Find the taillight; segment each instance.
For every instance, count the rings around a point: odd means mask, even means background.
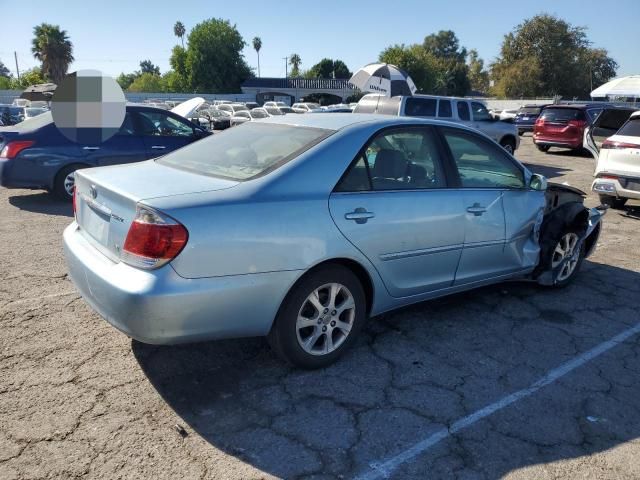
[[[570,120],[568,123],[569,126],[571,126],[579,128],[583,128],[586,126],[586,122],[583,120]]]
[[[5,145],[0,154],[0,158],[13,159],[23,150],[30,147],[36,143],[33,141],[11,141]]]
[[[176,257],[186,245],[188,238],[188,232],[184,226],[175,220],[148,207],[138,205],[136,215],[129,229],[122,251],[121,259],[127,264],[144,269],[152,269],[157,268],[167,263]]]
[[[544,125],[544,118],[540,117],[538,117],[535,122],[535,123],[536,126],[540,126]]]
[[[640,149],[640,145],[631,143],[619,142],[613,141],[608,139],[603,142],[601,149],[625,149],[629,148],[634,149]]]
[[[609,174],[602,174],[597,176],[597,178],[601,179],[605,179],[616,180],[618,179],[618,176]]]

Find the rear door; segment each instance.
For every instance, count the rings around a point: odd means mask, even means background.
[[[619,108],[611,108],[603,110],[590,126],[585,129],[584,138],[584,147],[597,159],[603,142],[608,138],[613,135],[623,126],[635,109]]]
[[[178,116],[162,110],[138,110],[136,114],[138,121],[139,127],[146,150],[147,158],[154,158],[165,154],[182,147],[190,143],[196,139],[196,133],[192,125],[185,120]]]
[[[87,163],[97,166],[103,166],[139,162],[147,159],[147,151],[141,135],[136,128],[132,113],[127,111],[122,125],[119,132],[104,142],[92,144],[83,144],[81,147],[84,153]]]
[[[464,246],[455,278],[455,285],[476,282],[496,277],[520,269],[518,261],[505,249],[506,235],[505,206],[505,194],[511,190],[523,191],[524,187],[524,170],[499,147],[480,136],[465,130],[449,128],[440,128],[459,176],[459,187],[455,194],[463,200],[465,233]]]
[[[443,152],[434,129],[425,127],[405,127],[381,131],[362,151],[337,186],[329,201],[330,212],[337,226],[347,239],[367,257],[378,271],[389,293],[395,297],[410,296],[451,286],[460,256],[464,237],[464,215],[461,199],[456,192],[447,189],[447,178],[443,166]]]

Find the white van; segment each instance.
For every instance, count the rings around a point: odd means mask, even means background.
[[[354,110],[354,113],[371,113],[429,118],[433,118],[465,124],[482,132],[493,139],[509,152],[513,154],[519,145],[519,137],[515,125],[495,120],[490,114],[485,105],[479,101],[465,98],[423,95],[387,97],[377,94],[367,94],[361,98]]]

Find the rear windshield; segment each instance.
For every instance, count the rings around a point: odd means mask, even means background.
[[[640,137],[640,117],[635,117],[626,122],[616,134],[618,135],[631,136],[635,136]]]
[[[587,120],[583,111],[579,109],[565,108],[545,108],[542,112],[541,116],[544,120],[553,122],[554,121],[567,122],[573,120]]]
[[[519,114],[535,115],[539,115],[540,111],[541,111],[541,107],[521,107],[518,111]]]
[[[276,169],[329,136],[333,132],[328,130],[295,126],[247,122],[247,123],[203,139],[158,159],[158,163],[202,174],[242,181],[258,177]]]
[[[23,121],[12,126],[11,127],[12,130],[19,130],[30,131],[38,129],[51,123],[53,123],[52,116],[50,110],[37,116],[28,118]]]

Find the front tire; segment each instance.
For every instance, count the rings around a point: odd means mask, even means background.
[[[544,145],[536,144],[537,149],[542,152],[546,153],[549,151],[550,147],[549,145]]]
[[[362,285],[356,276],[348,269],[339,265],[328,265],[311,272],[294,286],[283,302],[270,332],[267,338],[272,348],[281,358],[298,367],[309,369],[323,368],[334,362],[350,347],[366,320],[366,299]]]
[[[557,288],[563,288],[573,281],[579,271],[585,256],[585,248],[584,243],[580,243],[580,230],[573,228],[565,228],[561,232],[545,243],[543,254],[543,258],[545,258],[546,269],[550,269],[553,274],[553,282],[551,286]]]
[[[617,209],[618,210],[623,209],[627,201],[627,198],[621,198],[605,195],[600,195],[599,197],[602,204],[608,206],[613,209]]]

